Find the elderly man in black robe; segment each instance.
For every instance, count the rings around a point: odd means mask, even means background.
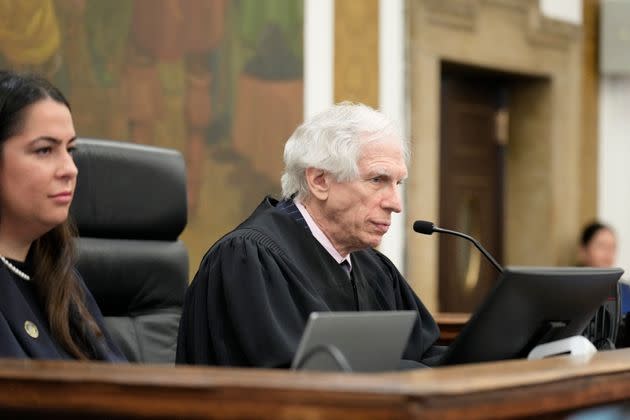
[[[440,357],[442,348],[434,345],[439,335],[438,327],[427,310],[392,262],[375,248],[389,228],[392,212],[400,212],[402,208],[400,186],[407,176],[408,145],[392,122],[381,113],[365,105],[344,103],[332,107],[302,124],[287,141],[284,151],[285,170],[282,176],[282,197],[280,201],[267,197],[242,224],[215,243],[206,254],[187,293],[180,325],[177,353],[177,363],[263,367],[289,367],[310,314],[315,311],[364,311],[415,310],[418,316],[403,356],[405,360],[429,365]]]

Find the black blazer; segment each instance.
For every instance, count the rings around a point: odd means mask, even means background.
[[[17,277],[10,273],[4,265],[0,264],[0,357],[17,358],[48,359],[74,359],[55,339],[50,330],[47,317],[36,296],[33,284]],[[103,332],[103,336],[88,339],[97,360],[114,361],[124,361],[124,358],[105,329],[103,317],[94,299],[79,276],[81,283],[84,288],[87,308]]]

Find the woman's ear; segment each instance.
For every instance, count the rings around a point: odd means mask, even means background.
[[[318,200],[325,201],[328,197],[330,186],[330,178],[328,173],[324,170],[310,167],[305,170],[305,175],[309,190],[311,195]]]

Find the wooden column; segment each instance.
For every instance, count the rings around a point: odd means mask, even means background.
[[[334,102],[347,101],[361,102],[376,108],[379,106],[379,46],[378,42],[379,36],[379,0],[335,0],[335,7],[334,72]]]
[[[598,58],[599,52],[599,16],[600,0],[583,0],[583,25],[582,88],[581,148],[580,155],[581,162],[580,181],[581,187],[580,210],[580,220],[583,225],[597,216],[597,211],[598,142],[599,72],[599,62]]]

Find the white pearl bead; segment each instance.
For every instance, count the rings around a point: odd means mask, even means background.
[[[7,268],[19,277],[27,281],[30,281],[30,276],[22,271],[20,270],[7,260],[4,256],[0,255],[0,260],[4,263]]]

